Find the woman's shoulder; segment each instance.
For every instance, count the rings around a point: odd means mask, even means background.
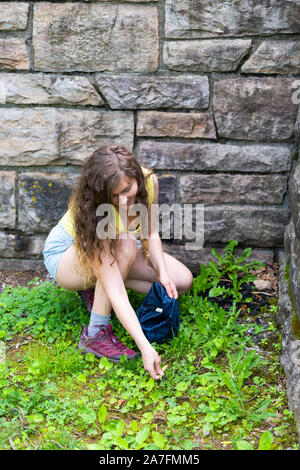
[[[153,188],[155,175],[152,169],[148,167],[145,167],[141,165],[142,170],[145,178],[146,187],[149,187],[151,191]]]
[[[151,168],[146,167],[142,165],[141,166],[144,176],[146,176],[154,172],[153,171]]]
[[[154,174],[152,169],[141,165],[145,177],[145,183],[146,189],[148,193],[149,197],[149,202],[150,206],[153,202],[154,200]],[[150,176],[147,178],[148,174]]]

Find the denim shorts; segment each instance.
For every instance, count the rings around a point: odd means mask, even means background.
[[[43,251],[44,263],[47,270],[52,278],[56,281],[56,274],[59,262],[62,255],[67,249],[70,246],[74,243],[73,237],[68,234],[60,223],[59,223],[53,227],[46,239]]]
[[[52,278],[56,281],[56,274],[60,259],[62,255],[74,242],[73,237],[68,234],[62,225],[59,223],[53,227],[46,239],[43,251],[42,252],[44,259],[44,263],[47,270]],[[141,242],[137,238],[137,246],[140,247],[141,246]]]

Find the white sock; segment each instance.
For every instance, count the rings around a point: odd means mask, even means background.
[[[91,310],[90,322],[88,328],[88,336],[93,336],[97,334],[99,330],[99,327],[106,326],[110,323],[111,315],[103,315],[97,314],[92,311]]]

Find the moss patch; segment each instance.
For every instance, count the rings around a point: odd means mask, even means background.
[[[289,275],[290,267],[289,263],[287,263],[284,270],[284,278],[288,283],[289,281]]]
[[[292,308],[292,310],[297,317],[297,309],[296,309],[293,297],[290,280],[290,266],[288,262],[285,267],[284,274],[284,278],[287,283],[288,287],[289,297],[291,302]]]
[[[298,317],[295,313],[291,321],[291,327],[293,335],[295,339],[300,339],[300,322]]]

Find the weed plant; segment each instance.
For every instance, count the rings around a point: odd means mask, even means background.
[[[240,310],[236,307],[240,297],[241,282],[252,282],[255,278],[250,271],[263,264],[259,262],[244,263],[251,253],[251,248],[246,249],[241,257],[235,257],[236,241],[229,241],[223,257],[215,250],[211,251],[217,262],[202,265],[190,291],[178,298],[181,317],[181,326],[177,337],[164,345],[155,345],[168,367],[164,378],[155,382],[143,368],[141,357],[129,362],[124,355],[117,365],[104,358],[98,360],[92,354],[83,355],[77,348],[82,324],[88,324],[89,315],[77,293],[68,291],[49,281],[36,285],[38,277],[24,287],[8,287],[0,293],[0,339],[5,347],[5,356],[0,364],[0,449],[115,449],[164,449],[297,449],[297,436],[293,414],[288,408],[280,363],[280,330],[275,321],[277,306],[273,302],[267,310],[270,314],[273,343],[266,351],[262,340],[259,344],[249,330],[262,331],[253,318],[240,318]],[[225,310],[200,294],[210,288],[210,295],[232,295],[233,301],[230,310]],[[114,330],[120,339],[130,347],[137,347],[115,316],[112,318]],[[145,296],[128,290],[129,300],[136,311]],[[219,281],[224,275],[232,280],[232,289],[220,287]]]

